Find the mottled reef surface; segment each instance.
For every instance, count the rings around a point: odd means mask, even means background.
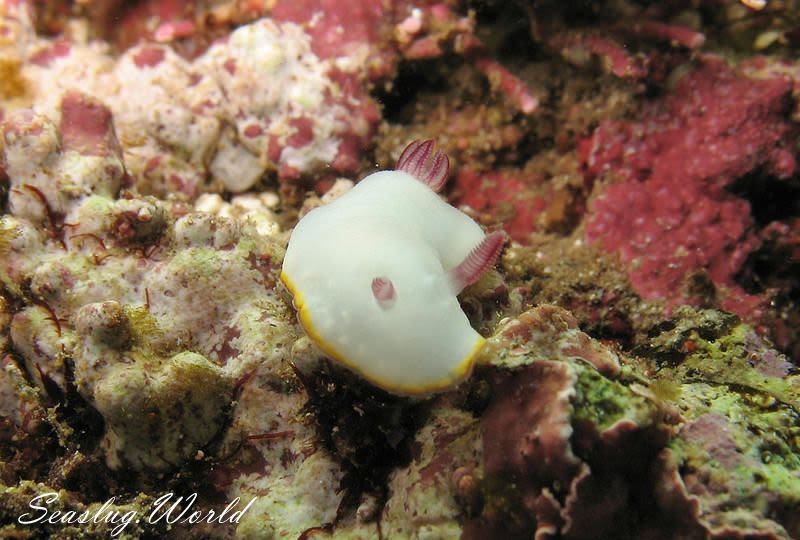
[[[800,539],[800,60],[800,2],[793,0],[539,1],[402,0],[0,1],[0,535],[4,538],[109,538],[115,523],[17,522],[35,496],[58,493],[50,511],[139,513],[120,536],[132,538]],[[300,216],[344,193],[369,172],[392,167],[406,143],[433,138],[452,160],[445,197],[490,230],[504,228],[511,238],[496,268],[461,295],[462,307],[488,342],[470,379],[453,390],[419,400],[385,394],[327,360],[301,331],[288,295],[277,279],[288,236]],[[237,497],[254,502],[236,524],[147,521],[159,497],[171,492],[185,497],[176,508],[218,512]]]

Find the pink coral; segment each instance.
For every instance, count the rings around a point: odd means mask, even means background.
[[[191,35],[196,30],[192,20],[197,12],[197,3],[192,0],[145,0],[125,9],[119,0],[106,0],[99,2],[91,2],[88,8],[90,17],[96,21],[100,30],[105,31],[113,25],[118,29],[111,38],[123,47],[128,47],[143,39],[152,39],[163,42]]]
[[[580,65],[586,64],[594,54],[601,59],[604,69],[616,76],[622,78],[640,79],[645,77],[648,72],[646,64],[642,59],[630,54],[623,45],[610,38],[585,34],[580,32],[573,32],[569,33],[560,33],[550,37],[548,45],[555,49],[566,59],[573,64]]]
[[[85,95],[75,91],[69,91],[64,96],[61,107],[62,115],[60,126],[61,144],[64,151],[73,150],[84,156],[96,156],[103,157],[111,155],[121,157],[121,151],[113,126],[111,111],[99,102]]]
[[[388,43],[380,37],[387,31],[391,22],[391,10],[383,0],[358,0],[347,2],[335,0],[279,0],[271,10],[271,15],[275,20],[307,25],[307,31],[311,37],[312,49],[316,55],[323,59],[351,56],[355,49],[363,48],[362,54],[367,54],[369,59],[362,64],[367,67],[373,77],[387,75],[387,67],[391,67],[394,60],[393,55],[387,47]]]
[[[391,26],[393,10],[379,0],[361,0],[343,3],[332,0],[281,0],[276,3],[270,13],[274,20],[302,24],[311,38],[311,49],[320,59],[331,62],[327,75],[341,89],[337,97],[327,96],[332,105],[345,107],[349,120],[340,120],[343,126],[353,126],[348,130],[342,128],[341,141],[331,162],[332,169],[339,174],[352,174],[358,170],[363,152],[370,143],[380,116],[377,104],[370,97],[364,84],[368,80],[385,80],[394,71],[397,59],[396,53],[386,38]],[[284,168],[284,174],[291,174],[291,169]]]
[[[589,26],[576,21],[576,16],[585,11],[585,6],[575,7],[569,3],[540,3],[529,9],[533,37],[553,52],[559,55],[571,64],[582,67],[599,61],[600,68],[605,72],[619,78],[634,80],[652,79],[660,76],[662,63],[681,50],[701,48],[706,40],[705,35],[697,29],[672,21],[674,8],[666,3],[638,6],[631,2],[613,4],[608,3],[596,13],[597,17]],[[662,47],[663,42],[669,44],[669,50]]]
[[[353,71],[345,70],[345,58],[324,59],[313,53],[313,41],[303,28],[293,23],[277,24],[267,18],[238,29],[230,35],[226,42],[214,45],[198,61],[211,75],[229,99],[223,106],[225,116],[237,132],[222,138],[238,149],[230,153],[259,157],[254,166],[254,179],[259,176],[258,164],[269,164],[269,168],[275,168],[281,181],[292,181],[303,175],[331,168],[336,174],[354,174],[359,168],[362,153],[374,133],[379,115],[377,105],[366,93],[357,63],[351,63]]]
[[[3,143],[0,151],[11,186],[9,200],[12,213],[36,222],[45,222],[50,236],[62,242],[62,219],[84,191],[109,196],[116,194],[124,179],[125,171],[110,112],[105,106],[95,99],[74,90],[63,95],[60,106],[61,118],[58,126],[45,117],[26,110],[15,112],[0,124]]]
[[[509,171],[493,171],[483,173],[462,167],[454,181],[457,192],[455,199],[459,204],[467,205],[478,213],[481,221],[492,225],[500,221],[513,240],[524,242],[532,230],[536,230],[537,219],[546,209],[548,201],[547,193],[541,177],[535,174]]]
[[[487,55],[479,55],[475,61],[475,67],[486,76],[492,87],[500,91],[510,99],[522,113],[529,114],[535,111],[539,105],[539,98],[534,95],[524,82],[503,66],[496,60]]]
[[[185,51],[187,43],[161,44],[144,41],[113,58],[100,42],[85,44],[65,36],[54,40],[36,39],[28,21],[15,22],[20,56],[26,60],[21,73],[29,83],[29,93],[45,113],[55,110],[62,94],[74,88],[105,102],[111,110],[131,180],[141,192],[162,196],[175,192],[187,199],[196,198],[202,191],[221,187],[237,193],[252,188],[263,176],[273,173],[286,186],[302,176],[356,174],[361,168],[364,151],[371,142],[381,115],[377,104],[368,93],[369,70],[378,60],[363,61],[381,46],[366,41],[357,46],[348,40],[341,50],[318,49],[318,32],[328,17],[310,17],[323,8],[316,6],[303,25],[266,18],[238,28],[209,47],[198,37],[191,51]],[[168,11],[153,19],[161,25],[156,31],[157,40],[168,41],[190,31],[188,16],[199,7],[175,1],[160,7]],[[150,14],[151,3],[144,2],[122,18],[135,26],[140,9]],[[362,34],[331,25],[329,33],[358,40]],[[340,9],[337,20],[350,21]],[[139,37],[152,38],[150,31],[144,32]],[[390,24],[389,12],[382,24]]]
[[[602,177],[618,180],[604,190],[589,208],[586,238],[619,255],[627,267],[632,286],[646,298],[665,298],[670,306],[701,300],[691,288],[691,278],[704,271],[718,290],[721,306],[755,320],[762,314],[755,310],[764,299],[745,293],[734,280],[749,255],[760,246],[748,202],[725,190],[733,181],[757,169],[784,179],[797,169],[790,147],[794,130],[785,117],[791,85],[786,79],[752,80],[745,78],[714,57],[704,57],[698,67],[685,75],[666,96],[647,105],[636,122],[603,122],[592,135],[579,142],[579,152],[589,181]]]

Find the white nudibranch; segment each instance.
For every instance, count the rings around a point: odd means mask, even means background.
[[[291,234],[280,278],[292,294],[300,322],[308,335],[328,355],[389,392],[408,395],[434,392],[456,384],[468,376],[485,339],[471,327],[455,297],[494,263],[506,239],[502,231],[485,235],[479,224],[441,199],[437,193],[448,177],[449,161],[444,152],[433,152],[433,141],[414,141],[403,151],[395,170],[372,173],[344,195],[329,204],[313,210],[301,219]]]

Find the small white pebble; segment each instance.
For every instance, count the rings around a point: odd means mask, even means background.
[[[272,236],[280,233],[280,228],[277,223],[274,222],[267,219],[263,219],[259,217],[249,216],[249,220],[250,219],[255,223],[256,227],[256,231],[259,235],[264,236]]]
[[[279,196],[273,192],[264,192],[259,195],[260,200],[264,206],[270,209],[274,209],[278,207],[280,200]]]
[[[262,204],[260,200],[256,195],[249,194],[235,196],[231,200],[231,204],[236,207],[251,211],[257,211],[263,208]]]
[[[211,193],[205,193],[207,194],[202,194],[195,200],[195,210],[202,212],[217,213],[221,209],[224,204],[224,201],[220,195]]]

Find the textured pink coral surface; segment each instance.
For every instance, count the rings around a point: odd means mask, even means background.
[[[515,241],[524,242],[532,230],[536,230],[536,219],[545,210],[547,203],[545,196],[536,190],[542,179],[530,174],[514,174],[510,172],[494,171],[483,173],[463,168],[457,175],[454,183],[459,193],[457,200],[461,204],[466,205],[478,212],[493,216],[511,217],[502,220],[504,228]]]
[[[682,77],[667,95],[648,104],[636,122],[602,122],[591,136],[579,142],[579,151],[588,180],[604,177],[613,181],[590,205],[585,237],[622,257],[635,290],[647,298],[665,298],[670,306],[697,300],[687,280],[704,271],[716,287],[722,306],[752,320],[760,316],[756,308],[764,299],[746,293],[734,281],[748,256],[760,246],[748,202],[726,190],[736,179],[758,170],[785,179],[797,170],[790,144],[793,131],[786,115],[791,83],[784,79],[752,80],[738,74],[719,59],[705,56],[697,67]]]
[[[379,0],[356,0],[345,2],[334,0],[279,0],[271,10],[271,16],[276,20],[292,22],[300,24],[309,23],[309,32],[312,38],[312,48],[319,57],[326,58],[350,55],[354,47],[377,44],[379,40],[381,28],[387,23],[387,16],[391,11],[386,2]]]

